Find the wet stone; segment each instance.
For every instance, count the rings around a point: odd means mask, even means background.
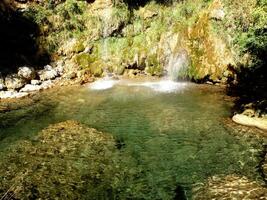
[[[196,200],[218,199],[222,200],[231,199],[235,199],[239,200],[243,199],[260,200],[266,200],[267,198],[267,188],[255,181],[249,180],[247,177],[234,175],[227,175],[229,176],[222,177],[218,176],[214,176],[208,179],[208,180],[205,184],[196,186],[193,189],[193,199]]]
[[[7,191],[13,194],[14,199],[27,199],[34,196],[43,199],[75,199],[94,198],[97,196],[102,200],[109,192],[113,190],[112,185],[119,185],[119,178],[124,171],[118,164],[120,160],[116,160],[116,148],[112,136],[84,126],[75,121],[67,121],[52,125],[40,132],[38,136],[32,141],[25,140],[20,142],[13,146],[6,152],[1,152],[0,171],[1,176],[0,181],[0,196],[5,196]]]

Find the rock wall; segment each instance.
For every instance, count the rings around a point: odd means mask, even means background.
[[[53,62],[60,60],[67,64],[63,67],[68,71],[83,74],[90,74],[94,76],[103,76],[108,73],[124,74],[133,77],[137,75],[149,75],[164,76],[170,65],[175,65],[175,61],[179,60],[180,52],[186,52],[187,58],[186,66],[176,74],[176,78],[188,79],[196,81],[210,81],[214,83],[225,83],[236,78],[230,67],[237,66],[240,60],[239,50],[233,42],[234,32],[229,26],[229,21],[236,21],[238,12],[233,12],[229,10],[235,3],[231,3],[227,0],[220,0],[206,1],[200,0],[194,1],[190,0],[184,1],[171,1],[167,3],[143,1],[142,6],[138,0],[133,5],[126,1],[112,0],[81,1],[67,0],[65,1],[51,1],[47,2],[39,1],[18,1],[11,6],[21,10],[22,15],[38,24],[40,32],[37,42],[43,49],[49,53]],[[244,4],[249,5],[251,9],[256,5],[250,0]],[[247,12],[246,19],[250,18],[251,12]],[[243,8],[244,12],[248,10],[244,5]]]

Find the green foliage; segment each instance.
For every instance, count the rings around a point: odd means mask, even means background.
[[[237,41],[240,45],[243,52],[245,53],[249,53],[253,56],[254,60],[254,64],[252,65],[257,65],[260,63],[266,63],[265,59],[266,60],[265,56],[267,55],[267,5],[266,1],[259,1],[255,8],[252,10],[253,21],[246,32],[241,32],[241,37],[237,39]]]
[[[156,54],[151,54],[153,55],[148,56],[147,61],[146,72],[150,74],[150,75],[154,75],[161,76],[163,72],[163,69],[160,63],[159,62]]]

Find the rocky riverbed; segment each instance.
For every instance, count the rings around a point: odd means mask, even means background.
[[[213,176],[208,179],[204,182],[196,184],[193,190],[193,199],[197,200],[214,199],[220,199],[224,200],[229,199],[235,199],[239,200],[243,199],[254,200],[267,200],[267,186],[266,188],[267,178],[267,133],[264,131],[259,129],[254,126],[245,126],[236,124],[229,119],[224,121],[226,128],[235,134],[240,135],[244,137],[255,138],[261,138],[263,144],[262,153],[262,159],[258,166],[258,169],[262,177],[262,179],[258,181],[254,181],[249,178],[245,176],[241,176],[237,174],[231,174],[226,176],[220,175]]]

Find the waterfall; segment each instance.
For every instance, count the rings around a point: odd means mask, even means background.
[[[173,53],[170,57],[168,64],[166,68],[167,68],[167,77],[166,77],[168,80],[177,81],[178,79],[185,78],[186,75],[186,71],[188,68],[189,63],[188,58],[188,54],[186,50],[181,50],[181,51],[177,53]]]
[[[105,6],[102,11],[102,17],[101,15],[102,21],[102,33],[103,41],[101,53],[101,56],[103,63],[107,64],[109,61],[109,51],[108,42],[108,38],[110,34],[110,27],[109,25],[112,21],[112,4],[109,3],[112,1],[108,0],[105,0],[106,2]],[[108,66],[104,66],[104,68],[103,70],[105,75],[104,79],[108,79],[113,74],[110,74],[108,70]]]
[[[103,61],[105,64],[108,63],[109,59],[108,41],[109,33],[109,23],[111,22],[112,8],[110,7],[109,0],[106,0],[107,5],[104,9],[103,7],[102,17],[103,25],[102,32],[103,42],[102,46],[101,57]],[[109,73],[107,68],[109,67],[107,66],[105,66],[103,70],[105,75],[106,76],[101,79],[96,81],[90,85],[90,88],[94,90],[104,90],[112,88],[118,81],[119,80],[114,80],[110,77],[113,75]]]
[[[102,52],[102,56],[101,56],[104,62],[108,61],[109,52],[108,51],[108,41],[107,39],[109,35],[109,23],[111,20],[111,12],[112,12],[111,8],[108,7],[103,9],[102,18],[103,24],[102,22],[103,26],[102,31],[103,42],[102,49],[103,47]]]
[[[155,82],[146,82],[141,84],[141,86],[149,87],[150,88],[158,92],[162,92],[167,93],[175,92],[183,90],[188,84],[185,82],[176,82],[181,78],[185,78],[186,76],[186,71],[188,68],[189,63],[188,58],[188,54],[186,50],[182,50],[177,53],[172,53],[169,60],[166,68],[167,70],[167,74],[162,80]]]

